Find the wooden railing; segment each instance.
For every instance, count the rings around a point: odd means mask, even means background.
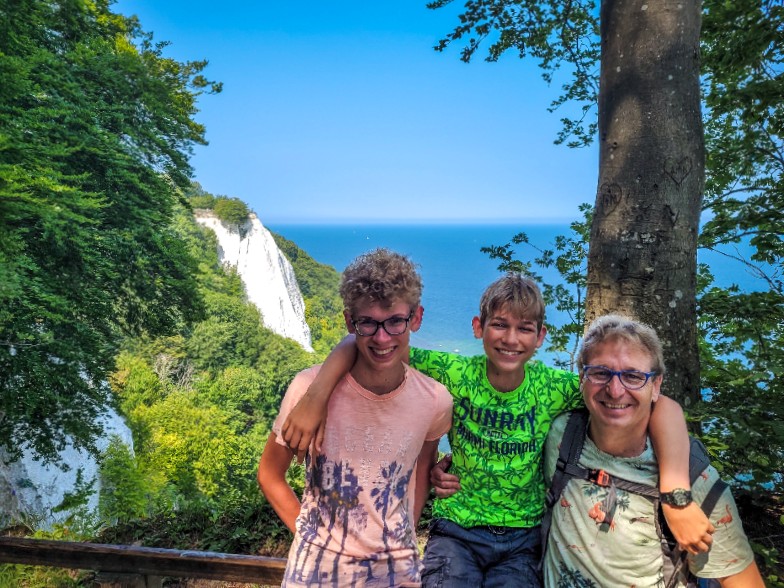
[[[197,578],[280,586],[287,560],[277,558],[198,551],[188,551],[121,545],[98,544],[9,537],[0,537],[0,563],[14,563],[88,570],[99,572],[129,575],[122,584],[149,587],[160,586],[164,577]]]

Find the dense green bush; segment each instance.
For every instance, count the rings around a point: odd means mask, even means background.
[[[225,223],[233,225],[238,225],[248,220],[249,210],[246,204],[237,198],[217,197],[213,209],[216,216]]]
[[[139,467],[138,463],[130,449],[122,441],[119,437],[114,437],[105,451],[101,454],[101,466],[100,470],[101,484],[99,507],[101,519],[108,524],[115,524],[119,522],[125,522],[146,516],[150,510],[149,485]]]
[[[215,196],[205,191],[198,182],[192,182],[190,188],[185,192],[189,205],[193,208],[213,209],[217,200]]]

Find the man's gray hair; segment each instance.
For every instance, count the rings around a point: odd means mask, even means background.
[[[655,330],[649,326],[625,316],[616,314],[608,314],[596,318],[588,328],[584,336],[577,358],[578,368],[581,372],[584,365],[589,365],[597,346],[609,341],[621,340],[641,348],[649,353],[652,359],[652,370],[663,376],[665,372],[662,344]]]

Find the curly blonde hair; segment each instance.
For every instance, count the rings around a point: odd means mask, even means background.
[[[483,327],[488,319],[495,312],[505,306],[508,311],[518,316],[537,323],[537,329],[541,329],[545,319],[545,306],[542,295],[537,284],[530,277],[514,272],[509,272],[489,285],[484,292],[480,301],[480,323]]]
[[[353,314],[360,303],[380,303],[387,306],[399,301],[409,304],[413,312],[421,303],[422,281],[414,263],[406,256],[384,248],[379,248],[356,257],[344,271],[341,278],[340,293],[343,300],[345,310]]]

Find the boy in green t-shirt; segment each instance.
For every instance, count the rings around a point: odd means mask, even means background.
[[[539,526],[545,509],[545,488],[541,469],[544,440],[554,417],[582,405],[577,374],[547,367],[531,358],[545,339],[544,304],[538,286],[526,276],[510,273],[493,282],[481,296],[480,315],[472,320],[474,335],[483,340],[485,354],[472,357],[413,348],[410,353],[410,364],[447,386],[454,399],[453,422],[449,437],[452,454],[449,474],[444,474],[444,466],[434,469],[431,478],[438,486],[431,527],[424,558],[423,586],[439,586],[480,588],[486,586],[541,586],[537,568],[540,556]],[[283,437],[301,458],[314,440],[319,452],[327,400],[338,379],[350,368],[356,355],[353,338],[344,339],[328,357],[317,379],[283,426]],[[676,402],[664,398],[651,419],[650,431],[661,466],[660,489],[689,488],[688,465],[688,439],[682,411]],[[673,507],[665,513],[676,538],[690,551],[695,551],[713,527],[696,504],[677,510]]]

